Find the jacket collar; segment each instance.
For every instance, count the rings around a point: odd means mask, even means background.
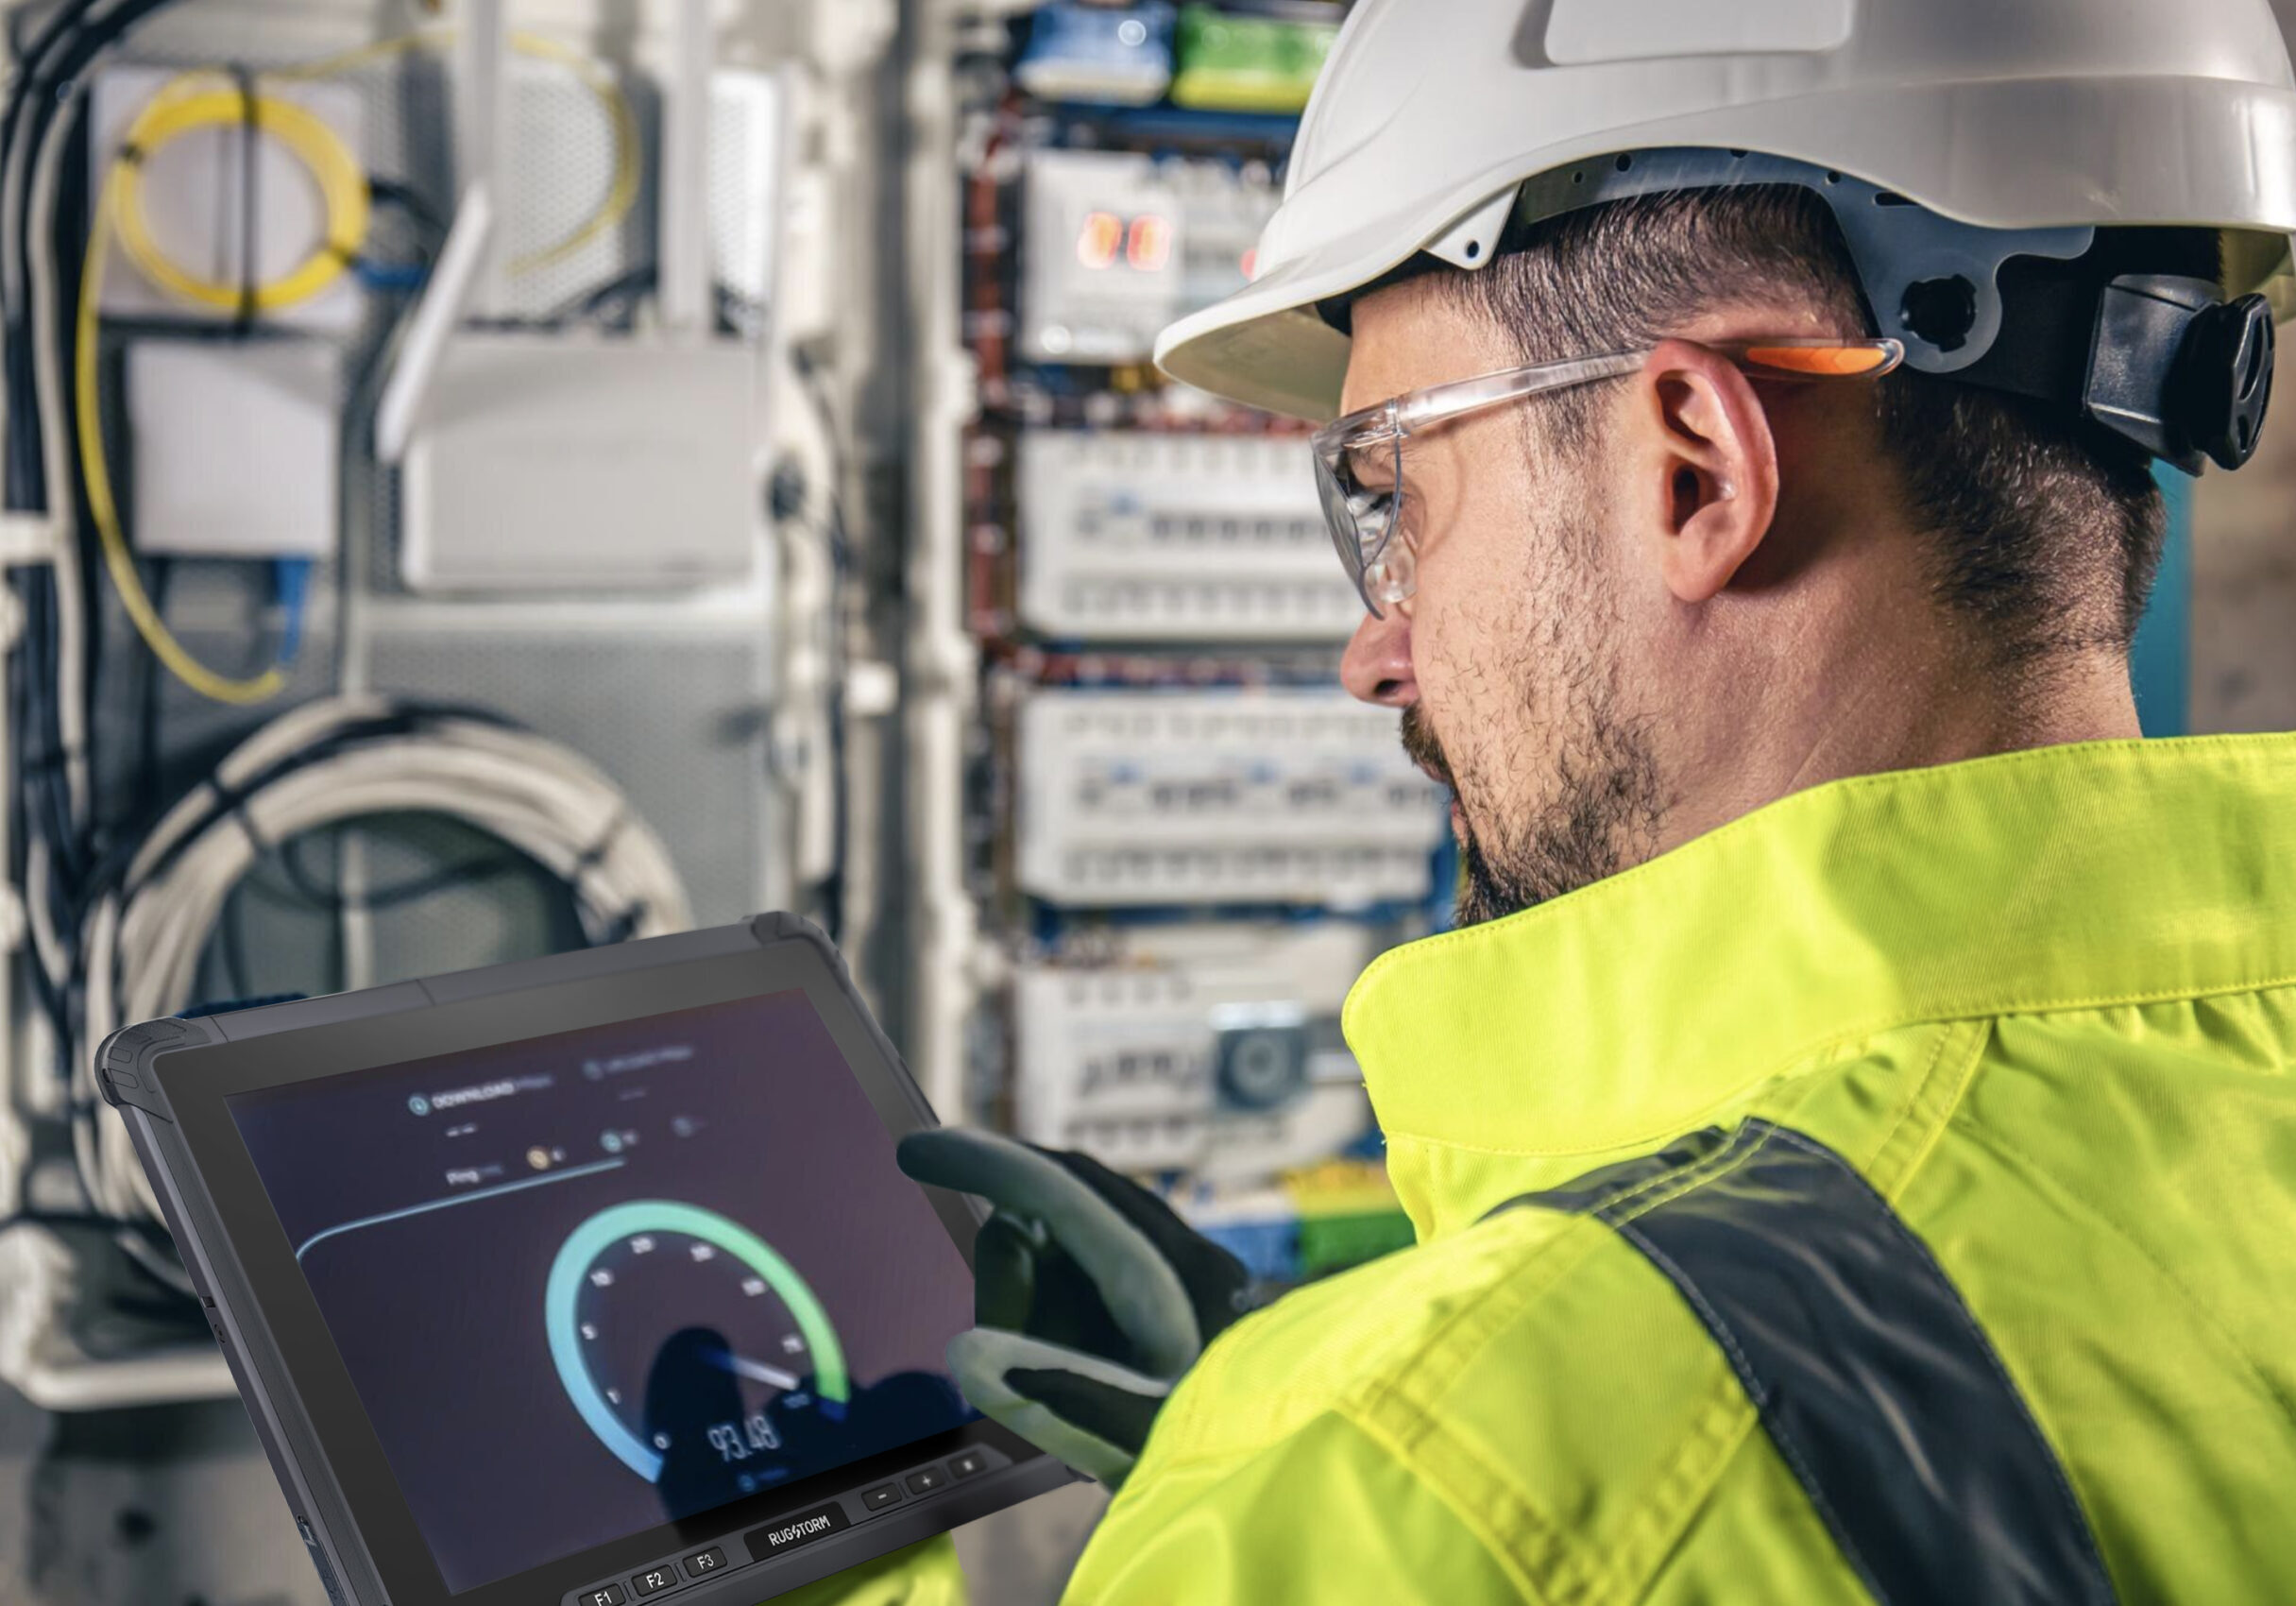
[[[1827,1048],[1905,1024],[2249,989],[2296,981],[2296,735],[2103,743],[2036,749],[1941,767],[1851,778],[1794,794],[1638,867],[1518,915],[1408,943],[1376,959],[1350,991],[1342,1020],[1389,1145],[1389,1173],[1424,1238],[1473,1220],[1497,1179],[1510,1191],[1553,1185],[1616,1156],[1655,1147],[1706,1122],[1764,1082]]]

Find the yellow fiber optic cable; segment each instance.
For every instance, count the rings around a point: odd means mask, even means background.
[[[196,105],[201,97],[182,92],[198,75],[187,75],[153,99],[130,128],[121,155],[109,165],[94,212],[77,310],[75,350],[75,408],[82,477],[107,569],[130,621],[160,662],[183,684],[215,701],[242,705],[264,702],[283,690],[286,678],[278,665],[252,678],[232,678],[216,673],[198,660],[171,632],[145,590],[131,554],[115,502],[103,437],[98,333],[101,286],[117,218],[133,194],[128,178],[136,164],[124,152],[152,148],[146,142],[155,128],[165,128],[170,109]],[[237,113],[240,100],[235,90],[227,95]],[[362,217],[366,191],[361,183]]]
[[[514,276],[536,271],[566,260],[624,219],[637,202],[639,183],[638,133],[633,110],[610,72],[602,63],[542,36],[516,32],[510,37],[513,48],[530,56],[553,62],[570,71],[584,84],[610,121],[615,164],[606,196],[589,217],[554,244],[509,259],[504,270]]]
[[[634,110],[605,64],[542,35],[519,31],[510,34],[510,46],[522,54],[564,67],[583,84],[610,123],[614,167],[606,193],[596,209],[573,230],[553,244],[510,258],[503,269],[515,277],[559,264],[624,220],[637,203],[640,180],[638,130]],[[305,62],[263,72],[264,78],[291,81],[337,77],[424,45],[443,43],[452,39],[451,30],[426,30],[400,35]]]
[[[365,242],[369,223],[367,177],[355,155],[327,123],[304,108],[274,96],[221,85],[192,93],[187,77],[149,101],[129,126],[105,187],[116,197],[108,211],[120,247],[146,278],[180,299],[227,312],[272,313],[291,308],[321,293],[343,274]],[[323,241],[307,258],[278,279],[251,286],[204,279],[182,268],[152,239],[144,205],[143,171],[149,159],[170,142],[201,128],[247,124],[280,143],[302,162],[318,187],[326,210]]]

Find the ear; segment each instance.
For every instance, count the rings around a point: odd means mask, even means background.
[[[1771,528],[1779,495],[1777,445],[1763,403],[1744,372],[1727,358],[1690,341],[1667,340],[1654,350],[1634,380],[1631,414],[1640,449],[1629,454],[1640,485],[1630,495],[1645,550],[1672,595],[1685,604],[1703,603],[1721,591],[1754,555]]]

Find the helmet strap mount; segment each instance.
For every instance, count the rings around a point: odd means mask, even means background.
[[[2269,397],[2273,357],[2272,316],[2259,295],[2225,302],[2215,280],[2166,272],[2114,271],[2172,265],[2134,258],[2122,238],[2159,238],[2168,230],[2101,231],[2089,226],[2000,230],[1955,221],[1848,174],[1761,152],[1672,146],[1595,158],[1548,170],[1477,206],[1447,233],[1437,255],[1456,267],[1481,268],[1501,252],[1489,236],[1495,217],[1511,215],[1509,234],[1570,212],[1632,196],[1760,185],[1789,185],[1809,190],[1828,203],[1848,250],[1877,333],[1902,341],[1910,369],[2048,402],[2193,473],[2205,457],[2236,469],[2254,451]]]
[[[2228,470],[2241,467],[2254,452],[2270,400],[2276,337],[2271,313],[2263,297],[2252,294],[2223,303],[2214,282],[2177,276],[2128,274],[2112,279],[2100,295],[2082,410],[2087,417],[2191,473],[2203,454]]]

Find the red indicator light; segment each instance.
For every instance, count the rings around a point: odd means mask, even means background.
[[[1127,260],[1131,267],[1142,272],[1157,272],[1165,267],[1170,260],[1172,242],[1172,228],[1165,218],[1154,214],[1144,214],[1131,221],[1126,250]]]
[[[1125,228],[1122,220],[1114,214],[1096,211],[1086,216],[1078,240],[1077,249],[1079,260],[1085,268],[1097,271],[1112,267],[1124,239]]]

